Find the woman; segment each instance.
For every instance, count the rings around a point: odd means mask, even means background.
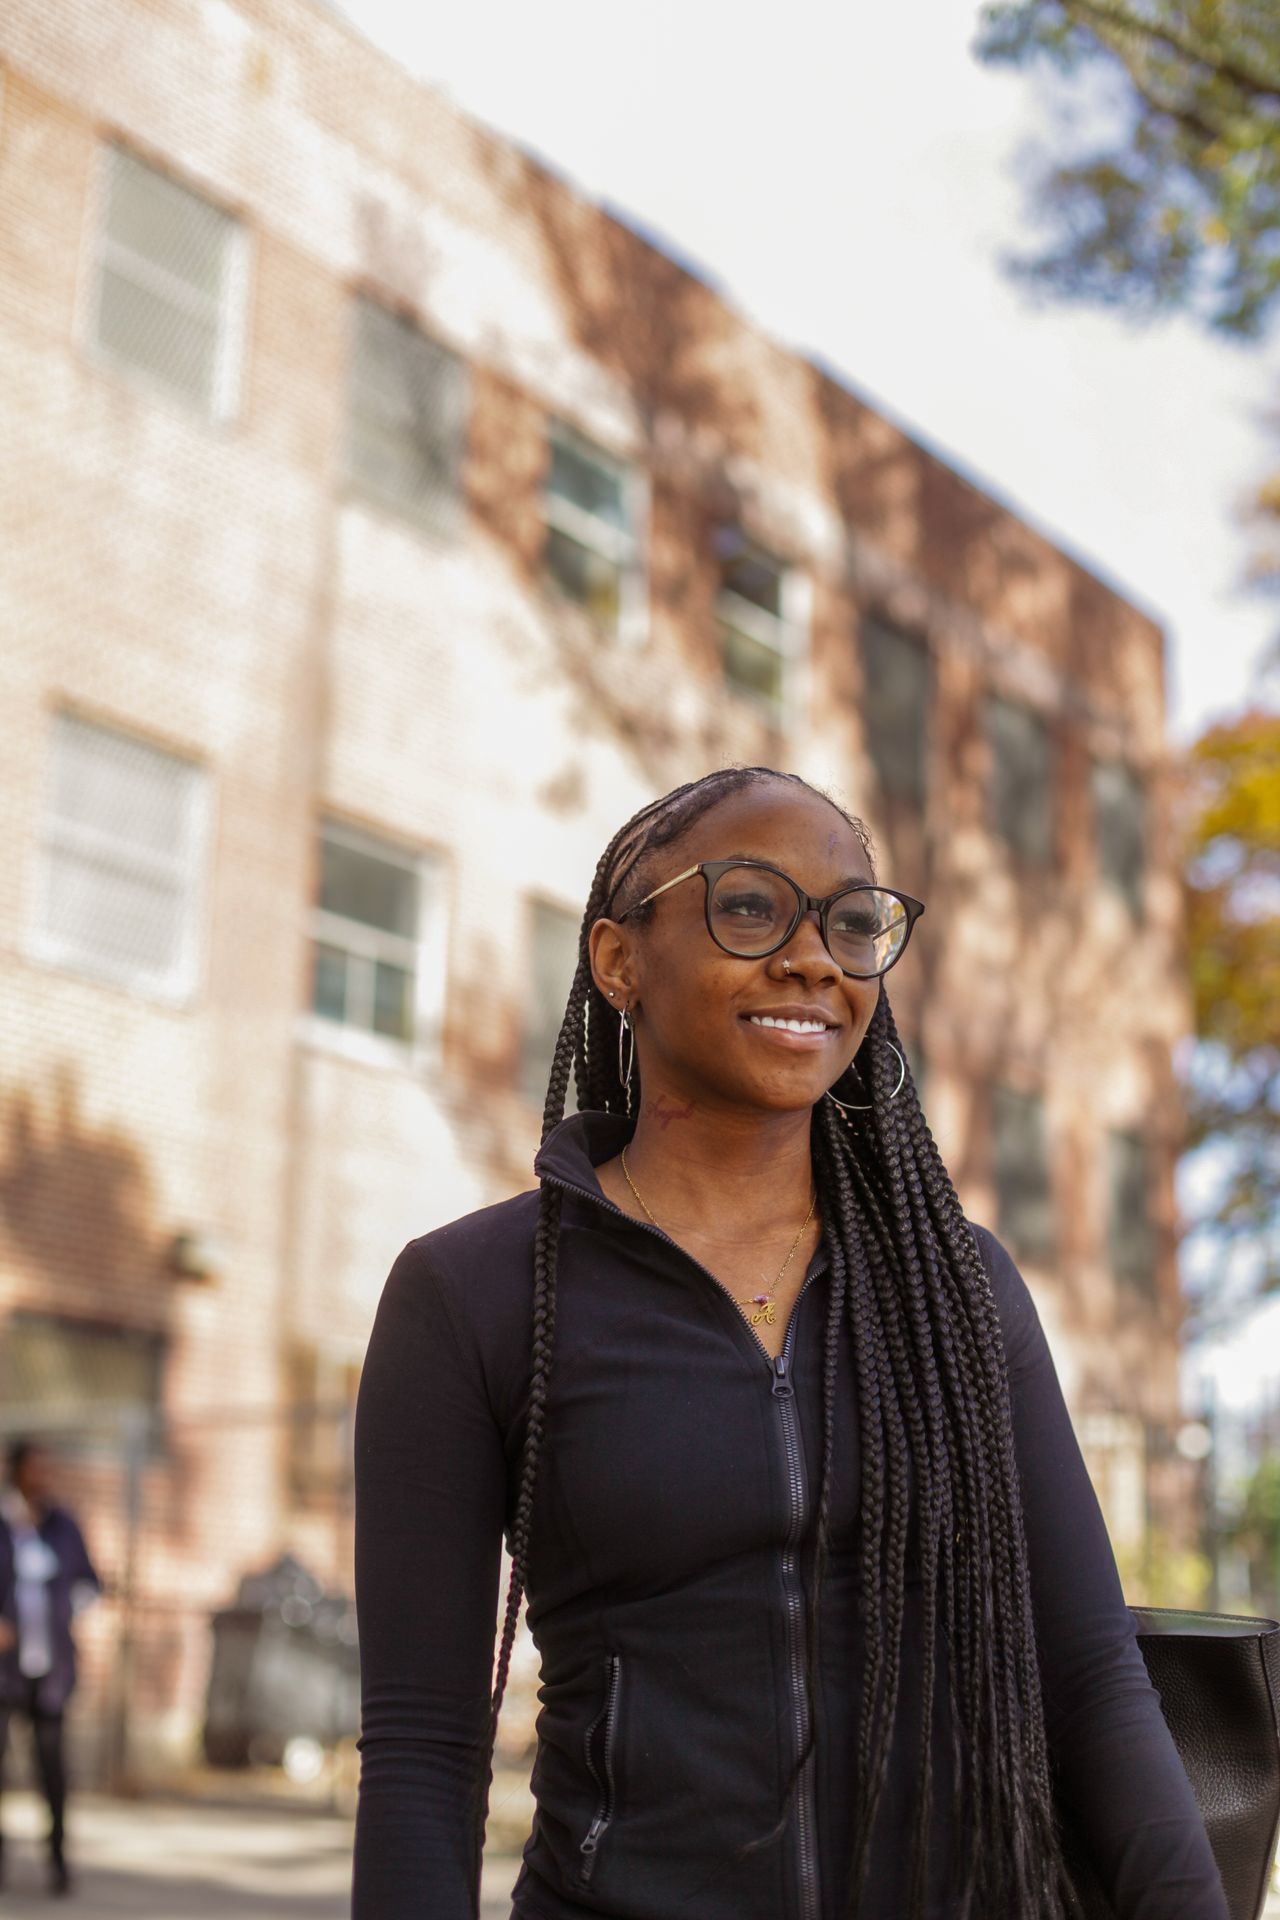
[[[49,1850],[51,1891],[66,1895],[72,1886],[64,1846],[66,1774],[63,1752],[63,1714],[77,1677],[72,1616],[97,1597],[102,1587],[74,1517],[51,1499],[51,1464],[47,1452],[33,1440],[15,1439],[8,1444],[8,1483],[0,1497],[0,1768],[2,1772],[10,1719],[15,1708],[30,1718],[39,1775],[50,1813]]]
[[[743,767],[716,771],[642,810],[605,849],[584,915],[579,963],[554,1058],[533,1191],[471,1213],[410,1243],[391,1269],[372,1334],[356,1412],[357,1587],[365,1691],[354,1920],[472,1920],[500,1702],[522,1593],[541,1660],[534,1827],[513,1896],[520,1920],[813,1920],[1059,1916],[1064,1910],[1056,1810],[1076,1823],[1120,1920],[1226,1920],[1227,1910],[1203,1824],[1147,1675],[1031,1296],[1002,1244],[965,1218],[920,1111],[882,984],[923,904],[878,884],[866,829],[797,776]],[[503,1530],[513,1563],[492,1699],[493,1631]],[[561,1119],[572,1065],[580,1111]]]

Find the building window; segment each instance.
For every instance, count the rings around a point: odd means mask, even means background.
[[[1053,856],[1052,792],[1053,742],[1043,719],[1026,707],[993,694],[987,701],[987,724],[993,767],[992,812],[995,829],[1012,849],[1030,863],[1047,867]]]
[[[80,1321],[20,1310],[10,1315],[0,1334],[0,1395],[10,1427],[30,1424],[34,1430],[55,1432],[59,1446],[88,1449],[118,1446],[124,1420],[144,1423],[148,1447],[155,1450],[163,1441],[161,1417],[165,1347],[163,1337],[152,1331]]]
[[[242,223],[119,145],[107,153],[106,203],[98,258],[92,332],[95,347],[104,357],[181,397],[209,418],[226,416],[233,408],[244,300],[245,257]]]
[[[559,592],[584,609],[603,634],[609,637],[636,638],[643,619],[643,589],[639,553],[639,484],[633,470],[594,447],[566,427],[556,422],[551,429],[550,462],[544,496],[546,527],[544,558],[546,573]]]
[[[931,672],[928,650],[923,641],[869,617],[862,622],[861,634],[864,675],[864,716],[867,746],[882,789],[922,806],[926,789],[926,744]]]
[[[774,556],[735,527],[721,527],[714,538],[720,569],[716,611],[722,665],[726,682],[733,691],[756,705],[775,728],[786,726],[793,703],[792,677],[801,646],[801,625],[797,605],[799,580]]]
[[[524,1095],[540,1106],[544,1103],[554,1054],[577,964],[581,916],[539,900],[532,901],[531,928],[531,1000],[528,1008],[521,1062],[521,1084]]]
[[[438,971],[427,962],[427,944],[438,944],[439,888],[435,864],[335,822],[322,827],[319,899],[313,915],[312,1009],[324,1022],[402,1044],[434,1039],[432,976]]]
[[[461,358],[428,338],[410,322],[361,295],[355,301],[355,334],[348,416],[347,473],[358,492],[439,535],[454,535],[461,525],[461,471],[467,399],[467,370]]]
[[[181,998],[193,991],[198,970],[199,904],[207,835],[208,782],[202,769],[123,734],[62,714],[55,718],[43,836],[36,944],[39,957],[88,971],[164,997]]]
[[[1042,1097],[997,1085],[993,1101],[994,1168],[999,1236],[1014,1255],[1037,1260],[1048,1258],[1054,1250],[1053,1202]]]
[[[287,1470],[291,1494],[302,1503],[345,1492],[350,1488],[353,1474],[352,1429],[361,1366],[344,1353],[336,1353],[321,1345],[298,1342],[289,1349],[286,1360],[286,1379],[288,1427]]]
[[[1114,1129],[1107,1134],[1108,1181],[1108,1256],[1114,1277],[1123,1285],[1150,1294],[1155,1287],[1155,1239],[1149,1211],[1149,1164],[1146,1143],[1139,1134]]]
[[[1091,765],[1091,781],[1100,873],[1123,895],[1135,919],[1141,919],[1145,831],[1144,826],[1145,796],[1142,781],[1124,762],[1096,760]]]

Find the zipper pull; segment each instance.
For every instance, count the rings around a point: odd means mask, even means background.
[[[788,1360],[785,1353],[780,1353],[773,1358],[774,1377],[771,1389],[774,1397],[792,1398],[795,1392],[788,1376]]]
[[[598,1815],[593,1819],[590,1829],[580,1844],[580,1852],[588,1856],[594,1855],[598,1845],[601,1832],[607,1823],[604,1816]]]

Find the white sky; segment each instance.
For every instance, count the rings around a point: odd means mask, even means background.
[[[1247,349],[1201,335],[1186,321],[1133,330],[1114,313],[1049,306],[1037,311],[1000,271],[1000,252],[1030,243],[1016,159],[1029,139],[1048,132],[1042,92],[1023,74],[981,67],[971,54],[978,0],[918,0],[899,6],[793,0],[783,9],[754,0],[654,0],[624,9],[593,0],[474,0],[467,6],[407,9],[401,0],[347,0],[341,10],[371,39],[478,118],[536,152],[590,196],[609,201],[717,281],[735,305],[783,343],[818,356],[891,417],[1155,614],[1169,631],[1170,736],[1180,742],[1244,704],[1261,648],[1280,627],[1280,603],[1238,591],[1249,547],[1234,512],[1280,449],[1259,416],[1280,401],[1280,344]],[[1280,1370],[1280,1304],[1208,1362],[1226,1399],[1252,1398],[1265,1375]]]
[[[1273,451],[1257,413],[1280,398],[1280,346],[1248,349],[1203,337],[1184,321],[1133,331],[1114,313],[1032,306],[1000,272],[999,252],[1029,242],[1015,158],[1043,121],[1043,106],[1026,75],[980,66],[970,53],[978,0],[914,0],[910,7],[795,0],[783,9],[754,0],[647,0],[643,8],[608,7],[599,0],[473,0],[469,6],[406,9],[399,0],[348,0],[342,10],[366,35],[481,120],[537,152],[592,197],[610,200],[717,279],[733,303],[785,344],[818,355],[893,418],[1157,615],[1170,632],[1170,735],[1179,741],[1243,703],[1260,648],[1280,624],[1280,602],[1238,594],[1248,543],[1232,512]]]

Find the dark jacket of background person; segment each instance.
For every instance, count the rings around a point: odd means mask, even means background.
[[[102,1584],[90,1558],[78,1524],[65,1508],[50,1505],[36,1522],[36,1531],[58,1559],[58,1568],[48,1584],[52,1665],[36,1682],[35,1705],[42,1714],[61,1713],[76,1682],[76,1655],[72,1633],[73,1589],[82,1584],[100,1592]],[[0,1707],[27,1703],[31,1683],[21,1674],[16,1636],[18,1627],[15,1590],[14,1539],[11,1527],[0,1511],[0,1615],[14,1631],[15,1643],[0,1654]]]
[[[824,1245],[812,1257],[791,1324],[791,1370],[801,1446],[790,1445],[775,1365],[724,1288],[666,1234],[614,1207],[593,1172],[631,1137],[634,1120],[588,1111],[563,1118],[538,1151],[534,1171],[564,1186],[555,1342],[529,1564],[528,1621],[542,1658],[534,1826],[515,1891],[520,1919],[838,1920],[849,1861],[863,1647],[858,1603],[859,1429],[851,1330],[840,1333],[828,1571],[823,1585],[813,1801],[776,1842],[740,1858],[737,1850],[773,1829],[798,1748],[791,1547],[820,1473]],[[473,1920],[477,1910],[470,1796],[486,1745],[502,1535],[511,1526],[528,1399],[536,1190],[443,1225],[404,1248],[386,1281],[361,1380],[356,1427],[356,1572],[364,1703],[353,1920]],[[1228,1920],[1226,1902],[1198,1808],[1145,1669],[1107,1535],[1032,1298],[1010,1254],[986,1228],[973,1226],[1005,1341],[1051,1760],[1119,1920]],[[909,1562],[898,1723],[861,1912],[864,1920],[900,1920],[907,1907],[908,1845],[919,1761],[921,1582]],[[934,1718],[934,1818],[929,1915],[943,1917],[951,1771],[945,1644],[941,1644]]]

